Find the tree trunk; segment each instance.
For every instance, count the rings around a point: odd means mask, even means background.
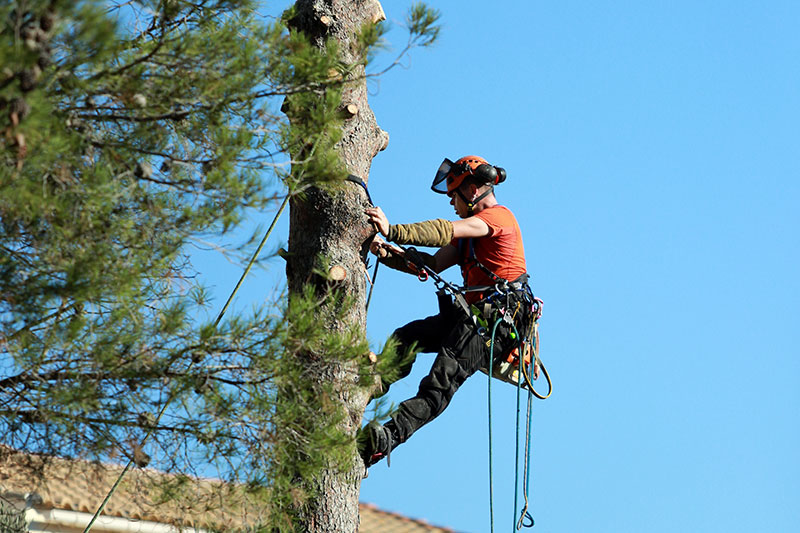
[[[291,206],[287,279],[290,298],[300,293],[309,282],[325,286],[313,271],[319,267],[318,258],[323,257],[335,271],[336,287],[352,298],[356,303],[344,312],[335,305],[323,305],[316,309],[318,323],[332,330],[341,331],[356,324],[365,331],[366,319],[365,307],[366,285],[363,260],[374,231],[364,216],[365,198],[364,190],[352,183],[331,191],[313,188],[301,199],[293,199]],[[313,533],[358,531],[358,496],[364,471],[361,459],[354,455],[351,467],[346,471],[332,467],[310,480],[301,480],[314,495],[301,509],[299,530]],[[363,59],[353,56],[353,41],[364,23],[384,20],[383,10],[377,0],[298,0],[291,27],[303,32],[318,46],[323,46],[327,37],[338,41],[342,61],[351,65]],[[388,135],[379,128],[367,100],[367,90],[363,66],[344,89],[342,101],[344,121],[342,140],[336,145],[340,158],[349,172],[367,181],[372,158],[388,144]],[[370,392],[356,386],[357,368],[348,363],[309,366],[310,380],[334,385],[333,399],[347,412],[342,429],[352,436],[358,430]],[[306,354],[319,360],[320,354]]]

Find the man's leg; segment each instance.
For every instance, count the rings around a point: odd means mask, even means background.
[[[397,343],[396,351],[398,358],[399,366],[394,374],[381,376],[381,390],[373,394],[373,398],[377,398],[387,393],[391,384],[409,375],[416,358],[417,353],[436,353],[440,348],[446,335],[452,327],[452,321],[446,317],[442,313],[422,319],[413,321],[394,331],[392,336]]]
[[[390,421],[385,426],[390,432],[395,441],[394,446],[405,442],[415,431],[441,414],[449,404],[454,394],[466,379],[486,363],[483,359],[488,353],[484,338],[479,335],[470,320],[461,320],[451,331],[438,353],[429,373],[420,383],[418,391],[414,397],[402,402]]]
[[[466,379],[482,366],[484,356],[488,356],[485,339],[478,334],[470,318],[464,316],[451,326],[428,375],[421,382],[416,396],[401,403],[397,411],[389,422],[382,426],[367,426],[360,449],[366,465],[370,466],[385,457],[398,445],[406,441],[415,431],[441,414],[449,403],[456,391]]]
[[[441,348],[428,375],[421,381],[418,392],[414,397],[402,402],[390,421],[382,426],[370,426],[365,436],[367,444],[360,449],[366,465],[370,466],[389,454],[393,449],[407,440],[413,433],[442,413],[458,389],[468,377],[482,367],[491,368],[487,338],[479,335],[470,318],[465,317],[460,319],[450,331]],[[516,342],[509,334],[509,329],[504,323],[497,328],[494,349],[494,358],[509,352]]]

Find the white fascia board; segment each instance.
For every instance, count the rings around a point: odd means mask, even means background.
[[[195,528],[178,528],[174,526],[162,523],[143,520],[139,520],[101,515],[92,526],[91,532],[102,533],[208,533],[205,529]],[[38,523],[63,527],[84,530],[94,515],[88,513],[57,509],[38,510],[34,508],[30,508],[25,511],[25,519],[29,524]],[[52,527],[43,531],[53,531]]]

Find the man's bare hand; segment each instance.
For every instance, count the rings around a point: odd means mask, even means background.
[[[366,208],[365,213],[369,218],[369,220],[382,235],[384,236],[388,235],[389,227],[390,225],[388,219],[380,207]]]
[[[404,251],[401,249],[385,241],[379,236],[377,234],[370,245],[370,252],[379,257],[385,257],[390,254],[401,256],[404,256]]]

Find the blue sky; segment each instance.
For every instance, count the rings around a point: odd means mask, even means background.
[[[466,0],[430,2],[442,12],[443,32],[435,47],[413,51],[409,61],[371,84],[371,104],[380,126],[392,136],[387,150],[375,157],[369,181],[371,196],[395,223],[454,216],[447,199],[428,190],[440,160],[475,153],[508,170],[508,181],[497,188],[498,199],[515,212],[522,227],[534,290],[546,302],[541,327],[543,358],[555,381],[554,396],[534,406],[531,505],[537,531],[550,533],[601,532],[787,532],[800,530],[800,351],[797,346],[800,248],[800,5],[796,2],[631,2],[482,2]],[[486,378],[481,373],[468,380],[445,413],[392,454],[392,466],[376,465],[362,485],[362,501],[467,533],[489,531]],[[378,347],[396,326],[435,312],[434,286],[384,268],[379,273],[368,322],[368,337]],[[509,531],[513,522],[514,387],[494,382],[495,531]],[[412,375],[392,387],[389,398],[396,403],[414,394],[433,357],[422,355]],[[396,29],[387,37],[397,51],[405,43],[401,25],[408,3],[385,1],[383,7]],[[271,293],[263,273],[247,281],[249,293]],[[233,282],[209,271],[222,303]],[[376,68],[391,60],[391,51],[378,59]]]

